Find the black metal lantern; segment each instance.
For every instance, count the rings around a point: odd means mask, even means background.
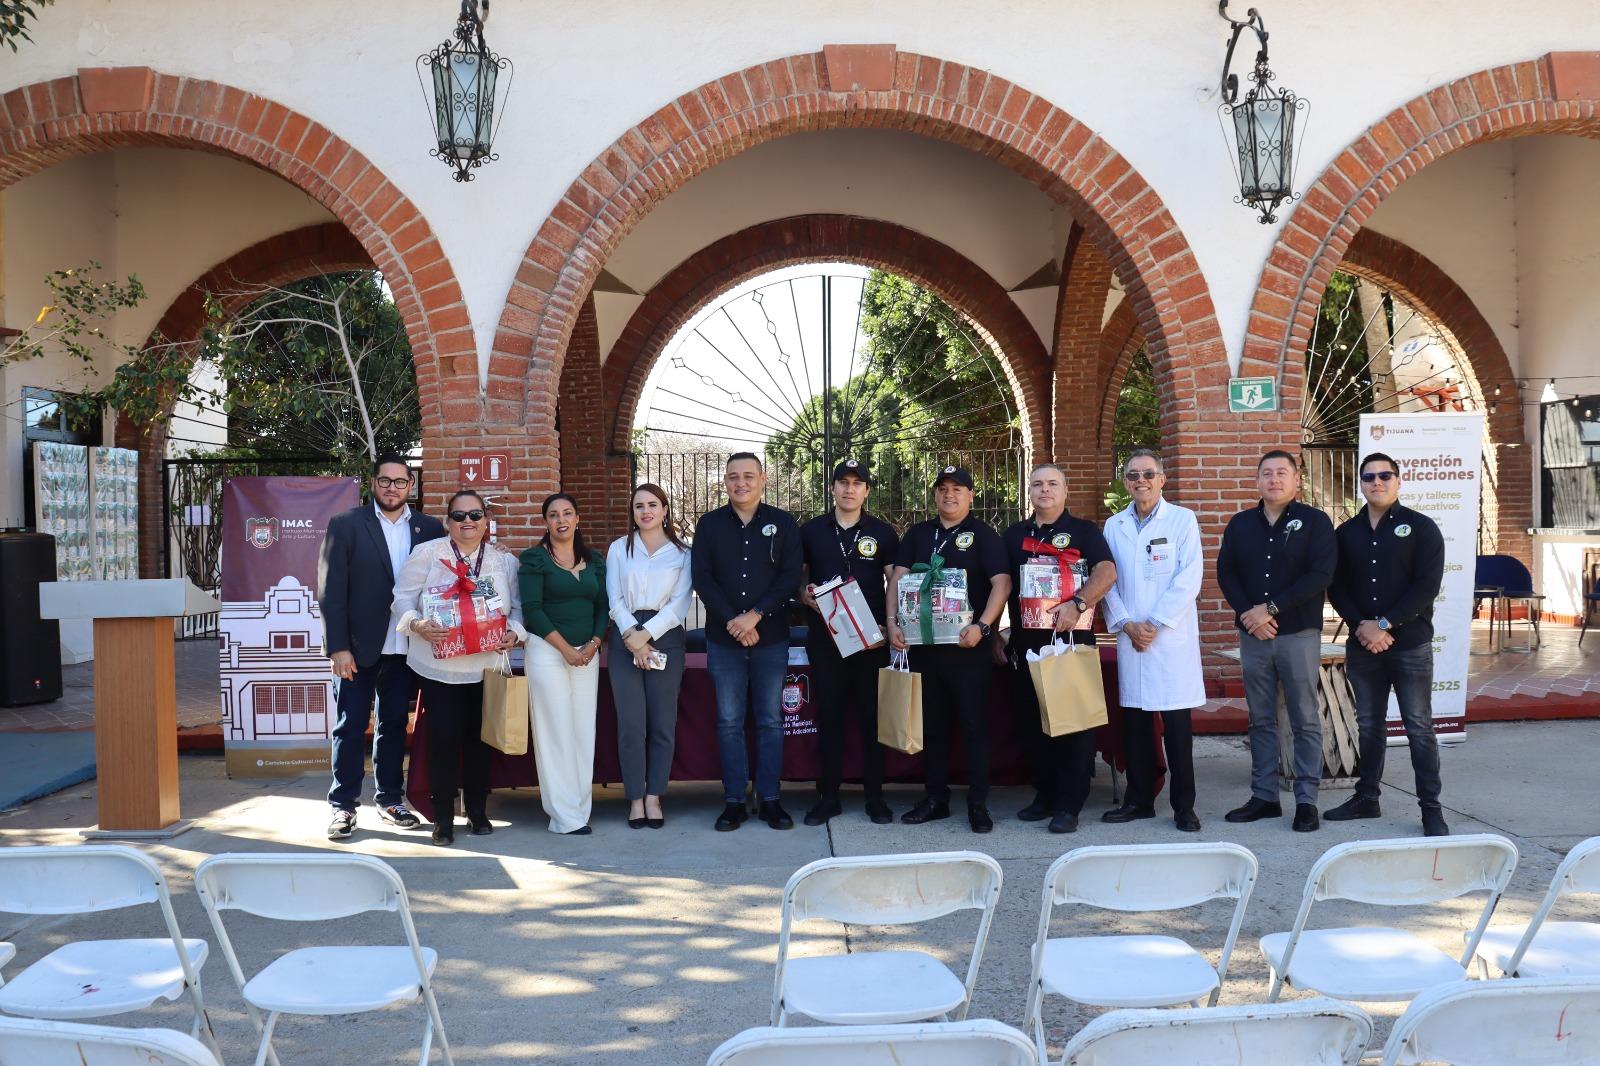
[[[432,109],[437,146],[428,153],[455,169],[455,180],[463,182],[473,179],[472,170],[499,158],[492,148],[514,71],[512,61],[489,51],[482,28],[488,16],[489,0],[481,0],[482,16],[473,0],[463,0],[452,38],[417,59],[417,69],[423,92]]]
[[[1277,205],[1298,198],[1292,188],[1299,136],[1303,136],[1302,113],[1307,111],[1310,103],[1286,88],[1273,89],[1269,84],[1275,76],[1268,66],[1268,34],[1257,8],[1249,8],[1245,20],[1235,20],[1227,15],[1228,0],[1219,0],[1219,14],[1233,27],[1224,62],[1221,105],[1219,115],[1233,160],[1241,195],[1234,200],[1261,212],[1260,221],[1264,224],[1275,222]],[[1250,76],[1253,86],[1241,100],[1238,93],[1238,76],[1229,72],[1235,47],[1244,29],[1254,30],[1260,44]]]

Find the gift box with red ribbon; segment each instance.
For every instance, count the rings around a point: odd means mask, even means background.
[[[1020,566],[1018,594],[1022,613],[1021,624],[1024,629],[1053,629],[1055,624],[1050,612],[1063,601],[1073,596],[1079,586],[1078,566],[1081,556],[1077,549],[1069,547],[1058,548],[1049,543],[1029,537],[1023,540],[1023,550],[1036,556]]]
[[[841,657],[847,657],[860,651],[878,647],[884,643],[884,635],[872,613],[863,593],[854,578],[838,577],[811,587],[811,591]]]
[[[501,599],[496,593],[492,577],[485,575],[475,580],[463,572],[451,583],[426,589],[421,597],[420,610],[424,620],[435,622],[447,631],[447,638],[433,646],[434,659],[444,659],[498,650],[507,630],[507,620],[500,607]]]

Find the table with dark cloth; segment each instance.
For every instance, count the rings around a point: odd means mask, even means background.
[[[703,651],[688,653],[679,699],[676,748],[670,778],[679,781],[719,781],[721,776],[716,733],[716,703]],[[1027,784],[1027,774],[1011,704],[1010,670],[993,664],[993,681],[988,690],[988,714],[992,744],[991,782],[996,786]],[[785,740],[782,776],[786,781],[815,782],[820,764],[815,720],[809,696],[810,666],[789,666],[790,681],[800,685],[801,704],[784,715]],[[594,780],[599,785],[620,783],[615,709],[609,679],[601,677],[597,710]],[[1124,771],[1115,646],[1099,647],[1109,723],[1098,730],[1098,747],[1106,763]],[[429,784],[426,707],[417,713],[411,741],[407,795],[414,807],[431,821],[433,815]],[[491,789],[536,786],[536,758],[530,753],[512,757],[495,751],[491,766]],[[921,757],[885,750],[885,781],[893,783],[921,783]],[[854,783],[860,780],[860,750],[855,730],[845,729],[844,780]],[[960,729],[952,729],[952,783],[965,784],[965,759]],[[1158,792],[1164,786],[1164,763],[1158,742]],[[754,731],[747,723],[747,737],[754,766]]]

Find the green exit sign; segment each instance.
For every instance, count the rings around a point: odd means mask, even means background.
[[[1228,386],[1229,411],[1235,413],[1247,413],[1277,410],[1276,384],[1275,379],[1268,377],[1249,377],[1247,378],[1230,378]]]

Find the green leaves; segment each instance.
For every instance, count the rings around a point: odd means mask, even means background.
[[[10,48],[14,53],[18,51],[17,38],[31,42],[32,38],[27,29],[27,21],[38,17],[37,7],[54,6],[55,0],[0,0],[0,43]]]

